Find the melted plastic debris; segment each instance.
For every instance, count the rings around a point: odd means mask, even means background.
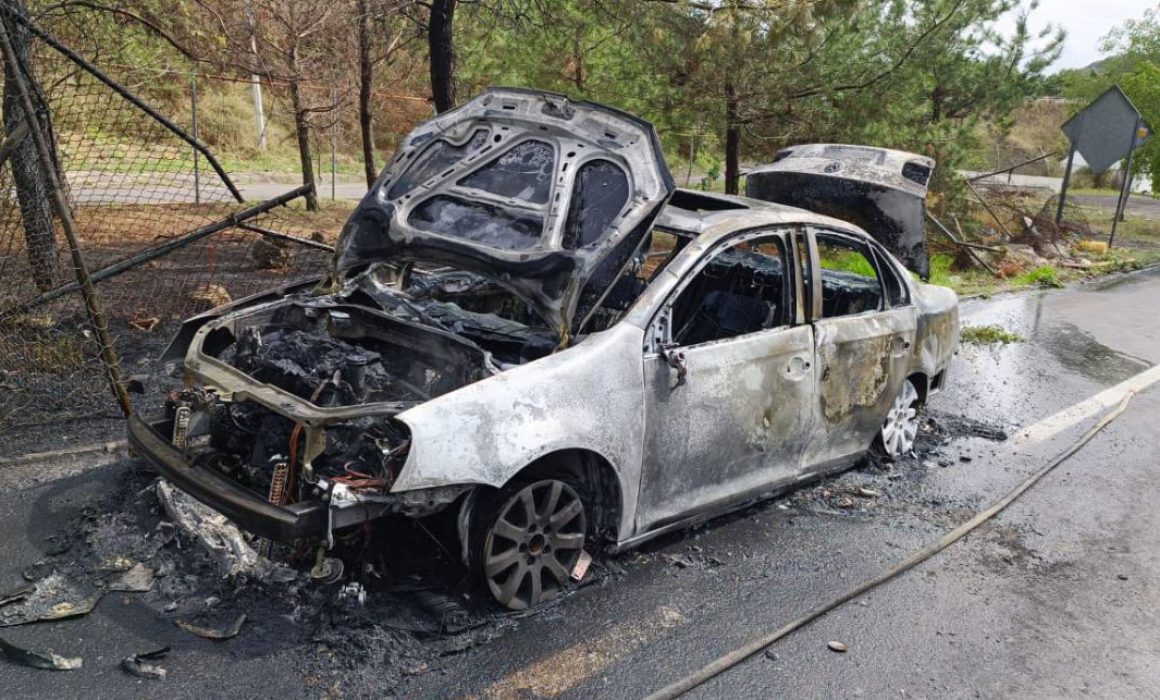
[[[85,615],[92,611],[103,595],[103,592],[68,579],[59,574],[53,574],[36,583],[34,589],[25,596],[20,604],[11,604],[0,609],[0,627],[23,625],[34,622],[58,620]]]
[[[51,652],[45,653],[24,649],[11,644],[0,637],[0,650],[7,659],[22,666],[48,670],[73,670],[80,669],[83,665],[83,659],[79,657],[63,657]]]
[[[274,563],[261,556],[237,527],[223,515],[202,504],[164,480],[158,480],[156,487],[156,492],[168,515],[183,531],[197,539],[218,562],[224,577],[235,578],[242,575],[258,578],[262,580],[289,581],[296,578],[296,573],[283,565]]]
[[[167,674],[167,670],[160,666],[148,662],[164,658],[171,649],[167,646],[157,650],[127,657],[121,661],[120,665],[123,670],[132,675],[143,678],[154,679],[163,679]]]
[[[242,613],[232,623],[225,627],[221,628],[214,628],[201,626],[179,620],[174,621],[176,626],[185,631],[203,638],[214,640],[225,640],[230,639],[238,635],[246,619],[246,615]]]
[[[109,583],[108,590],[122,592],[145,592],[152,589],[155,579],[155,572],[150,568],[142,563],[138,563]]]

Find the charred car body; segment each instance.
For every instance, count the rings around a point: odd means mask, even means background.
[[[479,571],[499,603],[516,609],[533,605],[563,590],[587,543],[603,540],[614,551],[853,463],[876,441],[892,455],[911,449],[916,407],[941,384],[957,339],[957,301],[952,291],[915,282],[883,247],[850,223],[781,205],[675,190],[651,125],[618,111],[541,92],[494,89],[416,129],[353,214],[339,242],[334,275],[323,283],[276,290],[188,320],[167,354],[183,364],[187,389],[171,397],[168,415],[152,422],[130,419],[132,448],[175,484],[258,535],[284,542],[316,542],[320,558],[338,531],[386,515],[455,514],[463,560]]]
[[[871,235],[925,280],[929,278],[929,252],[925,235],[925,203],[928,183],[935,167],[934,161],[927,157],[901,151],[857,145],[831,144],[808,144],[782,149],[772,163],[755,168],[746,175],[746,193],[749,197],[801,208],[854,223]]]

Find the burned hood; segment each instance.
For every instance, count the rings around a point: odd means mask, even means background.
[[[790,147],[781,151],[773,163],[756,168],[747,174],[746,194],[754,198],[793,206],[854,223],[881,243],[905,264],[924,279],[929,277],[929,253],[924,226],[925,200],[928,182],[935,166],[934,161],[926,157],[900,151],[862,146],[822,144]]]
[[[446,265],[488,276],[526,299],[563,336],[576,332],[632,257],[674,188],[653,125],[621,111],[551,93],[494,87],[457,109],[419,125],[406,139],[345,226],[336,254],[336,272],[341,275],[367,263],[389,261]]]

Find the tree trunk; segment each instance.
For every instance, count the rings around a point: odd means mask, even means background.
[[[740,155],[740,132],[738,122],[738,106],[735,88],[731,80],[727,79],[725,83],[726,107],[725,152],[725,193],[733,195],[739,194],[739,187],[740,169],[739,165]]]
[[[368,188],[372,186],[377,176],[373,138],[373,127],[371,109],[374,70],[373,61],[371,56],[370,7],[370,0],[358,0],[359,84],[359,120],[365,172]]]
[[[315,180],[313,162],[309,138],[309,125],[306,115],[306,110],[301,98],[299,81],[295,79],[289,83],[296,135],[299,153],[303,184],[313,184]],[[305,197],[307,210],[313,212],[319,211],[317,193],[312,190]]]
[[[57,250],[50,199],[48,175],[40,161],[34,139],[28,134],[15,148],[10,157],[13,179],[22,220],[29,263],[34,284],[42,293],[58,285]],[[14,49],[17,61],[23,67],[20,71],[38,114],[39,127],[51,150],[56,148],[45,96],[29,64],[28,50],[31,37],[23,25],[5,16],[4,25]],[[25,120],[12,66],[5,64],[3,103],[4,131],[10,134]],[[15,9],[24,14],[23,0],[17,0]],[[50,167],[59,169],[58,164],[53,163]]]
[[[456,103],[455,86],[455,63],[456,59],[453,40],[453,21],[457,0],[431,0],[431,7],[428,25],[428,37],[430,76],[433,102],[437,114],[454,108]]]

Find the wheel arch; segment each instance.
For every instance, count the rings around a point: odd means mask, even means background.
[[[619,472],[607,458],[595,451],[582,448],[568,448],[554,451],[541,456],[516,473],[508,482],[537,480],[542,478],[565,477],[581,494],[592,510],[590,516],[593,526],[593,533],[599,538],[615,542],[619,540],[621,518],[624,506],[624,491]]]
[[[593,512],[589,514],[594,534],[600,540],[616,543],[621,539],[621,522],[624,509],[624,489],[619,472],[606,457],[595,451],[582,448],[567,448],[552,451],[537,458],[509,478],[507,482],[499,486],[479,485],[463,500],[460,507],[459,526],[463,560],[467,562],[471,556],[468,550],[472,519],[476,516],[477,504],[511,484],[523,481],[529,482],[552,477],[563,477],[580,490],[582,498],[591,506]]]
[[[916,372],[909,375],[907,378],[915,387],[917,391],[920,405],[925,405],[929,391],[930,380],[925,372]]]

